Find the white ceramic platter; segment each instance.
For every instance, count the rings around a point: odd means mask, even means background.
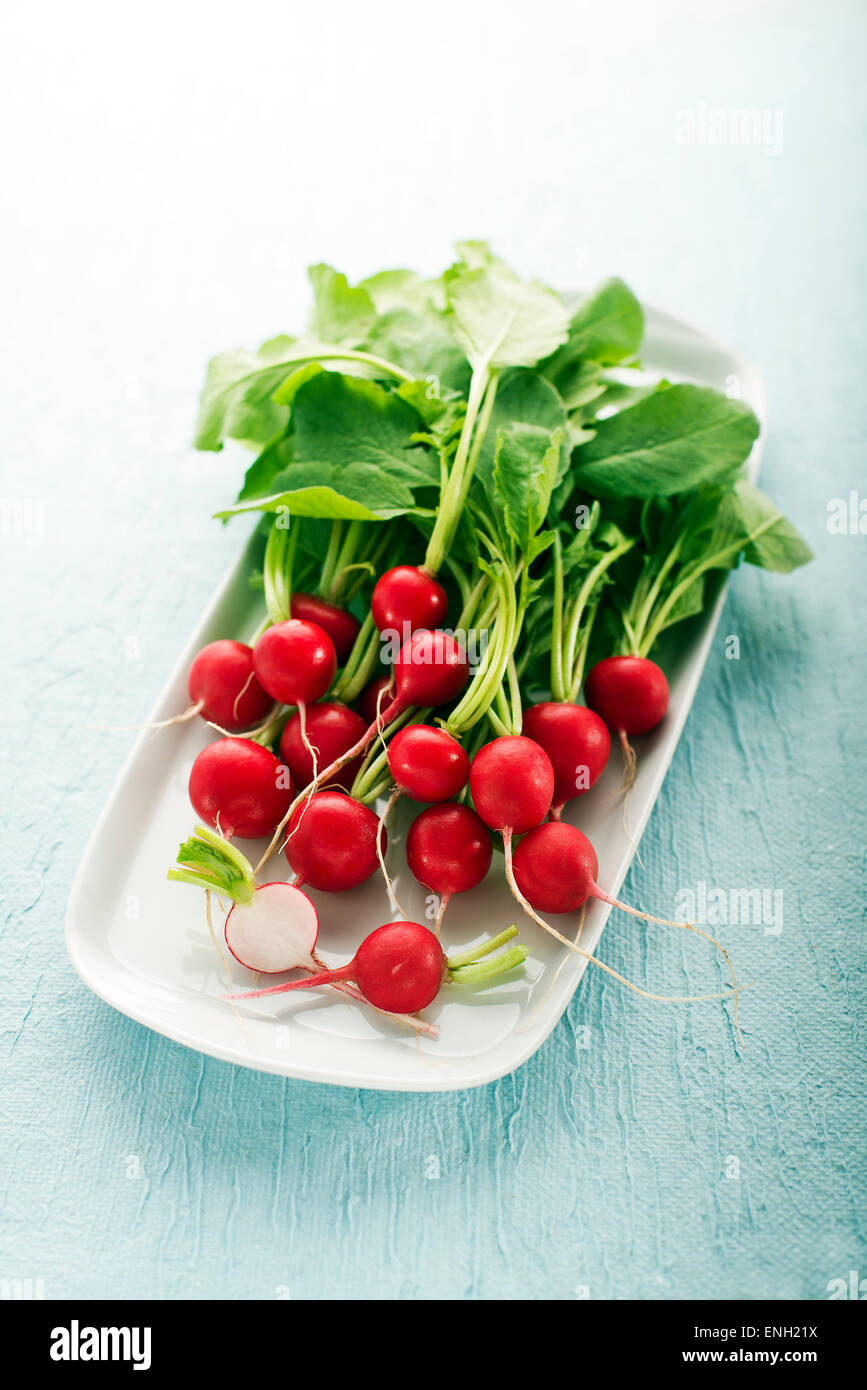
[[[190,1048],[249,1068],[330,1084],[398,1091],[440,1091],[484,1085],[523,1064],[557,1024],[587,964],[521,916],[506,888],[499,854],[486,883],[469,895],[453,899],[443,924],[446,948],[462,948],[516,921],[531,952],[525,974],[484,991],[446,988],[424,1016],[440,1025],[439,1039],[421,1039],[369,1010],[339,1001],[333,991],[313,991],[254,1002],[234,1013],[221,996],[228,990],[224,969],[209,939],[200,890],[166,881],[166,870],[196,821],[187,798],[187,780],[194,757],[212,735],[199,720],[138,738],[89,842],[70,895],[66,923],[67,949],[81,980],[116,1009]],[[618,892],[665,775],[694,696],[718,621],[724,595],[723,588],[702,616],[674,630],[664,660],[671,687],[670,710],[660,729],[639,741],[638,776],[629,802],[630,842],[615,793],[623,771],[616,748],[600,782],[566,812],[592,839],[598,855],[600,883],[609,891]],[[762,381],[753,367],[690,325],[651,306],[648,310],[644,363],[672,380],[689,380],[736,392],[754,408],[764,426],[766,410]],[[186,673],[198,648],[219,636],[247,636],[262,616],[248,581],[250,558],[245,553],[220,587],[148,719],[163,720],[187,706]],[[312,893],[321,918],[320,953],[334,963],[348,959],[363,936],[390,917],[383,883],[378,878],[347,894]],[[391,837],[389,859],[401,904],[410,918],[425,921],[426,894],[404,868],[405,813]],[[580,946],[595,951],[609,908],[593,901],[586,913]],[[232,978],[238,991],[252,985],[251,973],[234,963]],[[752,477],[758,472],[761,436],[749,464]],[[286,861],[273,857],[270,877],[280,877]],[[576,924],[558,917],[555,925],[571,934]],[[255,862],[259,845],[241,844]]]

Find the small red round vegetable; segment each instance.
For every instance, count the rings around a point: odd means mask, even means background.
[[[606,766],[610,752],[610,736],[605,723],[593,710],[573,703],[549,701],[536,704],[525,711],[523,721],[523,733],[542,747],[551,761],[556,776],[551,817],[558,820],[564,804],[593,786]]]
[[[550,821],[529,831],[520,842],[512,855],[510,844],[506,844],[506,874],[513,892],[531,918],[570,949],[576,951],[638,993],[647,997],[675,1002],[684,1001],[690,997],[654,995],[638,987],[569,940],[538,915],[540,911],[556,914],[577,911],[591,896],[645,921],[692,931],[715,946],[725,961],[731,976],[735,1028],[739,1031],[738,1016],[739,1001],[737,983],[729,956],[718,941],[693,923],[658,918],[624,903],[604,891],[597,883],[598,862],[593,846],[580,830],[566,823]]]
[[[431,805],[414,819],[407,834],[406,849],[407,863],[414,877],[442,899],[434,928],[437,933],[445,910],[453,894],[471,891],[484,879],[491,865],[493,849],[490,835],[482,820],[470,807],[457,803]]]
[[[375,677],[364,689],[356,702],[358,710],[367,725],[374,723],[379,712],[384,711],[391,702],[392,674],[390,673]]]
[[[520,944],[498,955],[490,954],[516,935],[516,928],[512,927],[469,951],[447,959],[433,933],[420,923],[403,920],[388,923],[374,930],[360,945],[353,960],[341,967],[322,971],[313,977],[231,997],[249,999],[353,980],[364,999],[380,1010],[395,1014],[411,1015],[422,1009],[436,998],[443,983],[453,981],[487,984],[526,960],[526,951]]]
[[[467,782],[470,765],[468,756],[458,741],[443,728],[426,725],[411,725],[395,733],[389,744],[387,758],[389,768],[395,782],[402,792],[417,801],[433,803],[447,801],[457,796]]]
[[[625,772],[623,790],[627,792],[634,782],[636,766],[636,754],[629,741],[629,736],[647,733],[659,724],[667,711],[669,700],[669,686],[663,671],[651,660],[636,656],[617,656],[603,659],[591,670],[585,681],[585,693],[588,704],[599,713],[611,730],[617,734],[622,748]]]
[[[547,754],[537,743],[524,736],[502,736],[482,747],[474,758],[470,772],[470,790],[477,813],[489,827],[505,834],[520,834],[539,824],[551,808],[555,782],[554,770]]]
[[[340,892],[359,886],[376,872],[379,864],[377,850],[378,819],[374,811],[344,793],[326,790],[304,800],[294,811],[289,822],[289,833],[285,849],[286,856],[300,884],[325,891]],[[381,832],[384,842],[386,838],[384,827]]]
[[[403,644],[394,663],[394,673],[396,693],[391,709],[391,719],[403,709],[413,706],[421,707],[442,705],[453,699],[465,688],[469,675],[469,663],[464,645],[448,632],[440,630],[419,629]]]
[[[322,702],[312,705],[306,712],[306,732],[308,743],[316,749],[318,765],[329,765],[352,747],[366,731],[367,724],[360,714],[339,702]],[[307,787],[314,775],[314,760],[304,740],[300,713],[296,713],[287,722],[280,741],[280,756],[289,768],[296,786],[300,790]],[[340,779],[346,786],[351,786],[363,760],[359,757],[346,766]]]
[[[328,602],[314,595],[298,592],[292,594],[290,602],[291,617],[316,624],[325,631],[333,643],[339,663],[343,663],[353,647],[361,625],[353,614],[343,608]]]
[[[200,752],[192,767],[189,783],[189,797],[196,812],[209,826],[218,827],[227,839],[237,836],[252,839],[271,834],[291,806],[294,790],[289,772],[269,750],[250,740],[241,738],[227,738],[212,743]]]
[[[320,699],[330,687],[337,669],[337,658],[334,645],[329,636],[318,624],[293,618],[269,627],[258,640],[253,655],[254,669],[260,683],[273,699],[287,705],[303,706]]]
[[[264,720],[272,709],[273,700],[262,687],[254,673],[252,648],[240,642],[222,639],[207,644],[196,656],[190,668],[188,680],[189,694],[202,717],[232,732],[248,729]]]
[[[594,666],[585,680],[585,693],[589,706],[599,713],[611,730],[619,734],[638,735],[648,732],[659,724],[667,711],[669,699],[669,687],[666,677],[658,665],[649,659],[635,656],[617,656],[604,659]]]
[[[371,611],[378,631],[395,630],[402,638],[418,628],[437,628],[444,622],[448,606],[448,598],[445,590],[433,576],[420,567],[402,565],[391,569],[381,576],[374,588],[371,600]]]
[[[550,823],[534,828],[524,836],[514,851],[513,864],[515,878],[521,891],[531,904],[539,910],[554,913],[576,912],[591,896],[607,897],[597,887],[598,860],[591,842],[576,828],[567,823]]]

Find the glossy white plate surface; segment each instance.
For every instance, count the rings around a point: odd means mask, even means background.
[[[531,952],[525,974],[482,992],[448,987],[424,1015],[441,1027],[438,1040],[420,1039],[368,1010],[339,1002],[333,991],[313,991],[244,1004],[238,1018],[221,996],[228,990],[224,969],[209,939],[201,891],[166,881],[166,870],[196,821],[187,798],[188,773],[196,755],[212,735],[199,720],[154,733],[140,735],[85,849],[70,898],[66,922],[67,947],[76,971],[92,990],[124,1014],[200,1052],[251,1068],[326,1083],[377,1089],[419,1091],[461,1089],[489,1082],[525,1063],[556,1025],[587,965],[520,915],[505,886],[499,854],[486,882],[472,894],[452,900],[443,925],[446,949],[461,948],[516,921]],[[662,783],[695,693],[721,611],[723,588],[703,616],[674,630],[663,658],[671,686],[670,711],[660,728],[639,741],[638,773],[629,804],[632,843],[623,826],[622,804],[614,796],[623,772],[616,749],[600,782],[566,811],[591,839],[598,853],[600,883],[610,891],[618,892]],[[754,367],[691,326],[653,307],[648,308],[644,364],[672,379],[693,381],[737,393],[753,407],[764,427],[766,411],[763,385]],[[248,583],[249,561],[246,551],[218,590],[149,717],[149,722],[167,718],[187,706],[186,673],[199,647],[220,636],[248,637],[261,617],[260,602]],[[311,893],[320,915],[320,950],[326,961],[343,962],[366,933],[390,918],[384,886],[378,878],[348,894]],[[403,845],[408,816],[405,812],[391,837],[389,862],[401,903],[410,918],[425,921],[426,894],[405,869]],[[594,952],[610,909],[595,901],[587,909],[580,946]],[[240,991],[252,983],[250,972],[233,963],[233,984]],[[275,855],[265,876],[279,878],[286,861]],[[751,477],[758,472],[762,436],[749,459]],[[554,924],[570,935],[577,924],[562,916]],[[255,863],[259,845],[239,842]]]

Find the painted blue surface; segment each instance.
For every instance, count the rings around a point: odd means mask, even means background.
[[[218,7],[152,7],[144,30],[112,8],[86,5],[92,43],[80,43],[80,9],[19,13],[3,58],[4,257],[11,266],[0,367],[2,495],[33,505],[34,527],[3,523],[4,856],[0,1012],[0,1280],[41,1279],[46,1296],[519,1298],[827,1297],[828,1280],[867,1270],[864,1212],[864,537],[828,534],[827,501],[864,485],[864,314],[864,8],[854,3],[706,6],[699,24],[678,4],[599,12],[537,3],[514,20],[490,6],[441,5],[409,36],[404,6],[344,7],[337,52],[330,38],[334,5],[317,17],[252,3],[240,23]],[[114,1013],[77,981],[61,945],[67,886],[131,737],[88,727],[141,719],[240,538],[207,519],[235,488],[238,457],[194,455],[187,446],[201,370],[210,352],[297,325],[306,262],[327,257],[357,275],[396,261],[438,268],[454,235],[489,235],[509,259],[557,284],[619,272],[642,293],[706,326],[761,365],[771,397],[763,482],[812,541],[817,562],[792,578],[738,572],[699,696],[625,892],[659,911],[696,884],[782,891],[784,929],[720,928],[751,991],[743,1000],[744,1055],[721,1008],[650,1006],[590,971],[563,1022],[528,1066],[488,1088],[436,1097],[355,1093],[249,1073],[186,1051]],[[688,939],[611,919],[603,954],[622,973],[680,992],[694,987],[708,960]],[[701,144],[701,121],[711,107],[782,110],[764,145]],[[741,660],[725,659],[725,635],[741,638]]]

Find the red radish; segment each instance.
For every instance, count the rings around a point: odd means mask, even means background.
[[[320,702],[311,706],[306,714],[306,740],[317,750],[317,762],[329,764],[354,745],[365,732],[367,725],[360,714],[340,702]],[[315,774],[314,759],[304,741],[300,715],[296,713],[287,722],[280,741],[280,756],[289,768],[296,786],[299,790],[307,787]],[[359,757],[346,767],[341,780],[350,787],[363,761]]]
[[[550,758],[554,770],[555,784],[551,818],[559,820],[563,805],[593,786],[606,766],[610,752],[610,736],[605,723],[593,710],[573,703],[550,701],[536,704],[525,711],[523,721],[523,733],[543,748]]]
[[[292,594],[290,602],[291,617],[318,625],[330,638],[334,646],[339,664],[343,664],[352,649],[360,628],[360,623],[349,611],[313,595],[299,592]]]
[[[306,732],[307,705],[320,699],[332,683],[337,667],[337,658],[334,645],[325,631],[315,623],[292,618],[268,628],[259,639],[254,650],[254,665],[258,678],[266,690],[282,703],[298,707],[300,737],[309,754],[315,775],[318,760],[315,748],[310,742]]]
[[[389,744],[387,758],[389,769],[401,791],[416,801],[435,803],[454,799],[466,784],[469,774],[469,758],[459,742],[444,729],[427,725],[410,725],[394,735]]]
[[[250,728],[264,720],[273,707],[273,700],[261,686],[254,673],[252,648],[240,642],[229,640],[218,640],[208,644],[198,653],[191,666],[188,679],[189,694],[203,718],[233,732]]]
[[[577,947],[538,915],[539,910],[555,914],[576,912],[591,896],[645,921],[693,931],[715,945],[725,960],[731,974],[735,1007],[734,1022],[738,1029],[738,987],[729,956],[719,942],[694,924],[659,918],[621,902],[604,891],[597,883],[598,861],[592,845],[579,829],[565,823],[549,822],[528,831],[512,854],[510,844],[506,844],[506,867],[507,877],[515,895],[533,920],[574,951]],[[639,993],[647,994],[604,965],[604,969]],[[598,965],[602,964],[591,956],[591,960]]]
[[[453,894],[471,891],[484,879],[491,865],[493,849],[490,834],[480,817],[470,807],[457,803],[431,805],[416,817],[407,834],[406,855],[409,868],[415,878],[441,898],[434,929],[438,935],[444,912]]]
[[[219,639],[204,646],[194,659],[188,675],[188,690],[193,703],[183,713],[148,725],[119,727],[160,729],[188,721],[197,715],[228,732],[234,733],[250,729],[264,721],[273,709],[274,701],[263,689],[254,672],[252,648],[238,641]]]
[[[331,892],[341,892],[358,886],[372,876],[378,868],[377,839],[379,820],[372,810],[343,793],[325,790],[307,799],[295,810],[290,820],[285,853],[299,884]]]
[[[470,772],[470,790],[475,807],[482,820],[491,828],[500,831],[504,837],[522,833],[539,824],[549,812],[554,794],[555,777],[550,758],[540,746],[527,737],[507,735],[496,739],[481,748],[474,758]]]
[[[376,677],[366,686],[356,702],[358,710],[367,725],[374,723],[379,713],[387,707],[391,700],[392,677],[390,673]]]
[[[253,839],[270,834],[285,815],[292,802],[294,790],[290,773],[269,750],[248,739],[234,737],[216,741],[201,751],[193,764],[189,782],[189,797],[198,815],[212,827],[216,826],[227,839],[237,836]]]
[[[264,864],[277,844],[284,827],[300,801],[354,759],[364,753],[375,736],[405,710],[412,707],[435,706],[453,699],[465,686],[469,673],[469,664],[464,646],[448,632],[422,629],[413,634],[402,646],[394,663],[395,694],[387,706],[353,746],[319,772],[306,790],[293,802],[276,831],[256,870]]]
[[[542,911],[557,913],[575,912],[593,895],[609,900],[597,887],[598,860],[591,843],[579,829],[565,823],[550,823],[531,830],[516,847],[513,861],[515,878],[523,894],[533,906]]]
[[[411,707],[436,707],[453,699],[465,688],[469,675],[469,664],[464,644],[447,631],[424,629],[418,629],[402,646],[394,663],[396,695],[385,717],[390,722],[401,710]]]
[[[480,748],[473,761],[470,773],[470,791],[478,814],[489,827],[500,832],[503,840],[507,880],[513,894],[526,910],[526,904],[515,884],[512,872],[512,841],[514,835],[530,831],[544,820],[551,807],[555,783],[554,769],[547,754],[538,744],[523,736],[503,736]]]
[[[176,866],[168,872],[168,878],[216,892],[234,901],[226,919],[225,940],[230,952],[243,966],[261,973],[280,973],[299,968],[312,973],[326,970],[315,951],[318,929],[318,918],[312,902],[299,888],[285,883],[270,883],[258,886],[250,862],[233,846],[209,829],[199,825],[194,835],[180,846]],[[428,1036],[437,1036],[437,1027],[407,1016],[397,1015],[399,1021]],[[354,985],[335,981],[334,989],[360,1002],[367,1002]],[[212,933],[210,907],[208,899],[208,923]]]
[[[495,938],[461,955],[446,958],[434,934],[422,924],[409,921],[395,921],[377,928],[361,943],[352,961],[341,967],[319,973],[314,977],[247,993],[233,998],[251,999],[329,983],[354,981],[366,1001],[385,1012],[414,1014],[431,1003],[444,983],[453,981],[487,983],[526,959],[526,950],[518,945],[488,961],[479,960],[516,935],[516,928],[512,927]]]
[[[398,633],[403,639],[418,628],[435,628],[441,625],[447,613],[448,599],[445,589],[430,573],[420,567],[403,565],[391,569],[381,576],[374,588],[371,599],[371,611],[378,631],[392,630]]]
[[[657,726],[667,713],[669,699],[669,686],[663,671],[650,659],[637,656],[616,656],[604,659],[595,665],[586,678],[585,693],[588,705],[600,715],[611,730],[618,735],[623,750],[626,772],[625,789],[634,782],[636,757],[628,736],[644,734]]]
[[[253,655],[254,669],[259,682],[272,697],[284,704],[302,706],[320,699],[330,687],[337,669],[337,658],[333,642],[326,632],[316,623],[293,619],[268,627],[257,642]]]

